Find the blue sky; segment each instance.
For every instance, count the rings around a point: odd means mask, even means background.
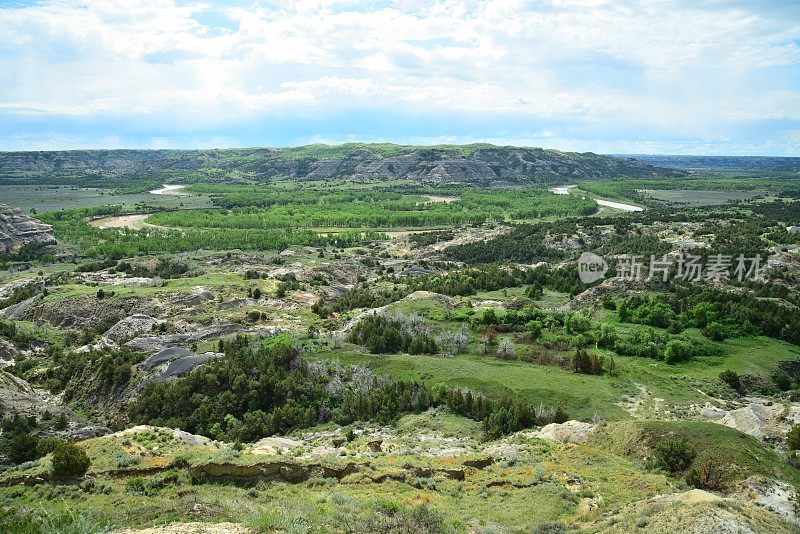
[[[800,156],[800,5],[796,1],[688,0],[613,1],[599,0],[475,0],[411,1],[332,0],[196,2],[166,0],[40,1],[0,1],[0,151],[93,148],[188,148],[297,145],[314,142],[387,141],[416,144],[486,142],[608,153],[746,154]]]

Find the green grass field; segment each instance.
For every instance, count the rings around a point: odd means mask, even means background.
[[[641,191],[652,198],[670,203],[675,203],[684,204],[692,206],[702,206],[719,205],[736,200],[749,200],[768,193],[764,190],[741,191],[729,190],[722,191],[710,190],[666,189],[650,189]]]
[[[103,189],[48,185],[41,186],[23,185],[7,185],[0,188],[0,202],[21,208],[26,211],[34,210],[38,213],[63,210],[114,205],[123,205],[130,208],[145,204],[150,207],[171,209],[180,208],[192,209],[214,207],[208,196],[198,194],[175,196],[177,195],[154,195],[149,193],[123,194],[117,195],[108,190]]]

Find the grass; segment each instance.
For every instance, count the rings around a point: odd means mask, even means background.
[[[770,338],[759,337],[730,340],[723,343],[726,355],[713,358],[702,358],[681,364],[671,365],[653,359],[618,356],[606,351],[597,351],[606,357],[613,357],[618,370],[615,376],[595,376],[579,374],[559,368],[520,361],[504,361],[491,356],[476,355],[477,345],[471,344],[472,353],[453,357],[417,355],[371,355],[354,348],[311,355],[315,359],[338,359],[344,364],[367,365],[378,373],[385,373],[395,378],[420,380],[432,385],[440,384],[449,387],[464,387],[495,397],[513,395],[535,404],[543,403],[547,406],[562,405],[572,418],[587,420],[597,413],[605,420],[619,420],[631,417],[621,404],[625,398],[641,395],[637,386],[642,386],[655,398],[662,399],[666,405],[683,405],[706,402],[708,398],[703,390],[713,390],[720,372],[724,370],[765,375],[771,375],[780,361],[797,359],[800,349]],[[421,311],[420,302],[414,302],[415,311]],[[517,353],[522,353],[525,347],[520,345]]]
[[[212,207],[209,197],[204,195],[188,195],[184,196],[164,195],[155,195],[144,193],[115,195],[108,190],[92,188],[82,188],[70,186],[41,185],[37,186],[29,185],[4,185],[0,190],[0,203],[8,204],[19,207],[28,212],[33,208],[39,213],[69,209],[115,205],[124,205],[130,207],[145,204],[149,206],[163,208],[203,208]]]
[[[497,443],[512,452],[494,453],[504,459],[488,467],[468,471],[464,481],[437,477],[378,483],[364,482],[363,475],[378,476],[382,473],[404,473],[409,466],[459,466],[462,459],[424,457],[403,453],[369,458],[367,471],[345,477],[341,482],[320,479],[298,484],[262,481],[252,488],[226,484],[191,484],[184,467],[156,474],[125,473],[128,465],[117,466],[116,458],[123,452],[142,456],[138,469],[171,464],[179,454],[191,464],[223,457],[208,446],[188,446],[166,437],[166,432],[150,432],[98,438],[82,442],[93,463],[90,480],[79,484],[0,487],[0,500],[22,515],[30,511],[29,523],[58,519],[62,532],[79,525],[81,532],[93,532],[108,528],[157,526],[175,522],[201,521],[214,523],[226,521],[246,524],[260,531],[321,532],[372,517],[381,509],[411,512],[425,506],[454,532],[468,531],[468,525],[495,525],[526,532],[545,522],[572,523],[582,518],[577,506],[582,495],[599,495],[603,509],[617,508],[641,498],[675,490],[664,475],[644,472],[637,460],[583,446],[576,448],[556,448],[538,439],[521,435]],[[415,444],[420,433],[466,438],[480,434],[475,422],[442,413],[435,416],[421,415],[404,417],[397,423],[397,439],[409,445]],[[225,462],[248,464],[256,457],[244,453],[240,458],[229,457]],[[580,478],[581,493],[570,491],[565,484],[576,476]],[[131,490],[135,478],[139,487],[152,488],[144,495]],[[6,528],[6,532],[24,532],[21,528]],[[8,525],[0,515],[0,527]]]
[[[453,358],[439,356],[409,355],[392,355],[376,356],[353,350],[342,350],[323,355],[314,355],[315,358],[337,358],[344,364],[368,365],[375,371],[388,374],[396,378],[422,380],[432,385],[440,384],[449,387],[466,387],[496,398],[506,395],[513,395],[533,403],[553,407],[559,404],[566,408],[572,418],[587,419],[598,413],[609,419],[620,419],[626,417],[626,413],[616,404],[624,391],[633,393],[633,387],[626,379],[584,375],[557,368],[516,361],[507,362],[488,356],[461,355]]]
[[[733,200],[749,200],[761,195],[766,194],[766,191],[760,190],[737,191],[733,190],[726,191],[674,189],[653,189],[641,191],[654,199],[664,201],[670,203],[678,203],[693,206],[707,206],[724,204]]]
[[[625,454],[644,459],[651,455],[653,447],[660,441],[666,439],[685,440],[689,442],[696,452],[693,465],[697,466],[709,460],[713,460],[723,466],[727,476],[726,483],[731,484],[753,475],[760,475],[768,478],[784,480],[796,486],[800,483],[800,471],[786,463],[778,453],[763,446],[759,441],[736,430],[716,423],[696,421],[674,421],[638,420],[611,424],[600,433],[591,438],[592,445],[609,450],[618,454]]]

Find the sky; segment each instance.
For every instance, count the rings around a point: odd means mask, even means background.
[[[418,144],[485,142],[615,154],[634,153],[800,156],[800,1],[744,0],[453,0],[431,1],[329,0],[193,2],[168,0],[0,1],[0,150],[47,150],[97,148],[213,148],[293,145],[355,141]]]

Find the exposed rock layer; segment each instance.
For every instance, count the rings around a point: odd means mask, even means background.
[[[48,243],[55,242],[52,227],[29,217],[20,209],[0,204],[0,250],[7,252],[32,243]]]

